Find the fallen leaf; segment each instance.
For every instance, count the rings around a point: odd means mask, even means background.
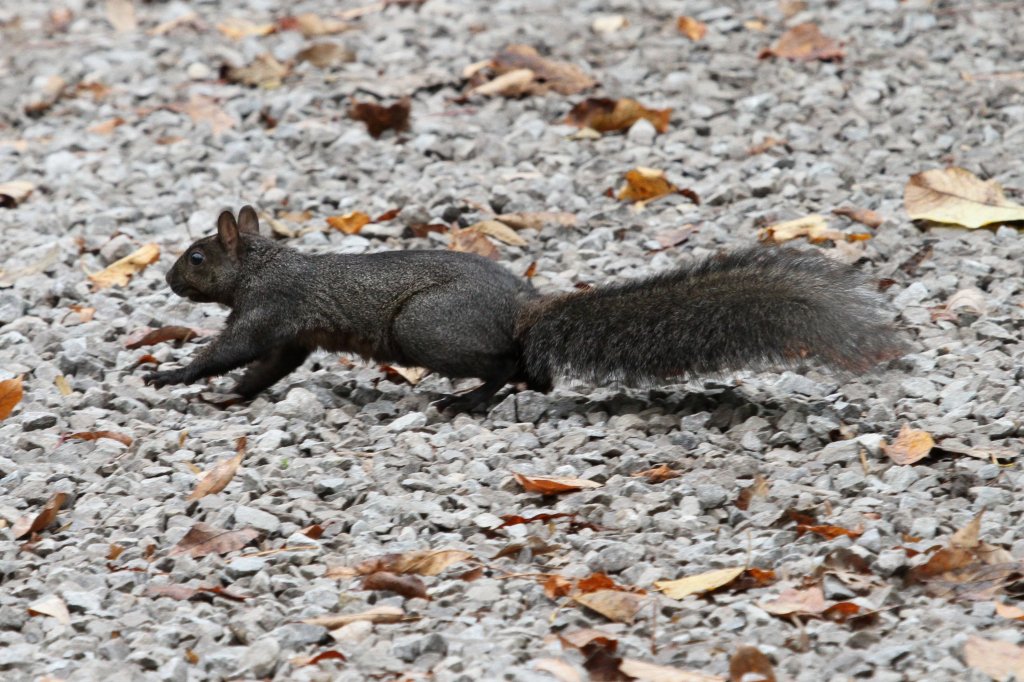
[[[363,590],[384,591],[390,591],[409,599],[416,598],[429,599],[423,582],[417,575],[398,575],[385,571],[380,571],[365,576],[362,581],[361,586]]]
[[[380,605],[359,613],[320,616],[302,620],[303,623],[320,626],[333,630],[353,622],[364,621],[375,623],[391,623],[398,622],[406,618],[406,612],[401,608],[396,606]]]
[[[964,660],[966,664],[983,672],[998,682],[1002,681],[1012,676],[1016,679],[1024,679],[1024,648],[1007,641],[991,640],[973,635],[968,637],[967,641],[964,646]]]
[[[817,60],[822,61],[842,61],[845,55],[841,46],[833,39],[822,34],[818,26],[811,22],[806,22],[792,28],[782,35],[772,47],[762,50],[758,57],[763,59],[771,56],[801,61]]]
[[[561,546],[549,543],[535,536],[528,536],[525,542],[514,542],[507,545],[497,552],[491,559],[494,560],[507,557],[518,557],[523,550],[528,549],[530,553],[531,557],[541,556],[546,554],[550,554],[561,549]]]
[[[600,488],[602,484],[594,481],[569,477],[528,476],[518,473],[513,473],[514,477],[527,492],[539,493],[545,495],[551,495],[576,492],[587,489]]]
[[[105,10],[107,19],[113,28],[120,33],[134,31],[137,27],[137,22],[135,16],[134,8],[131,0],[106,0],[105,5]]]
[[[107,430],[100,431],[84,432],[73,433],[62,436],[62,440],[74,440],[93,441],[105,438],[119,442],[126,446],[130,446],[134,440],[128,435]]]
[[[826,216],[818,214],[813,214],[801,218],[770,225],[759,230],[758,238],[763,241],[779,243],[802,237],[806,237],[810,243],[820,243],[826,241],[858,241],[870,239],[871,235],[862,233],[846,233],[829,228]]]
[[[12,413],[14,409],[21,400],[23,396],[23,380],[20,376],[0,381],[0,420],[5,419]]]
[[[549,674],[559,682],[583,682],[583,679],[578,670],[571,664],[564,660],[555,658],[538,658],[532,660],[533,667],[537,670]]]
[[[680,33],[695,42],[700,40],[707,34],[707,25],[689,16],[680,16],[677,20],[677,28]]]
[[[224,74],[226,79],[230,82],[239,83],[255,87],[261,87],[267,89],[273,89],[281,86],[283,80],[290,71],[289,67],[276,60],[270,53],[261,53],[249,65],[242,67],[226,67]]]
[[[121,555],[125,551],[125,547],[117,544],[111,543],[109,549],[107,556],[107,561],[116,561]]]
[[[617,583],[606,574],[602,572],[596,572],[584,578],[577,580],[574,586],[575,593],[589,593],[604,590],[610,590],[632,592],[639,594],[647,594],[644,590],[632,586],[622,585]]]
[[[594,611],[615,622],[632,623],[645,601],[645,597],[636,593],[610,589],[604,589],[572,596],[574,601]]]
[[[665,666],[658,665],[630,658],[623,658],[619,669],[622,673],[641,682],[726,682],[725,678],[715,675],[693,671],[687,671]]]
[[[274,23],[265,23],[257,24],[241,18],[230,18],[216,25],[217,29],[227,37],[233,40],[241,40],[247,37],[254,36],[264,36],[272,33],[277,29]]]
[[[700,204],[699,200],[691,190],[683,190],[667,180],[664,171],[656,169],[643,167],[638,167],[629,171],[625,175],[625,184],[619,191],[615,197],[621,201],[628,201],[645,203],[672,194],[683,194],[692,200],[696,204]]]
[[[478,83],[470,90],[470,94],[492,95],[497,94],[513,97],[529,94],[543,94],[549,91],[554,91],[563,95],[577,94],[596,85],[596,81],[574,64],[552,60],[541,56],[534,47],[518,44],[505,46],[489,64],[498,77],[488,83]]]
[[[924,431],[911,428],[904,423],[896,439],[891,445],[883,441],[881,448],[890,459],[897,465],[910,465],[928,456],[935,444],[931,435]]]
[[[347,659],[341,652],[334,650],[326,650],[311,656],[297,656],[289,658],[289,663],[294,666],[299,667],[309,665],[314,665],[322,661],[329,660],[335,660],[346,661]]]
[[[217,528],[202,522],[196,522],[192,527],[170,551],[168,556],[174,556],[182,554],[190,554],[194,559],[211,554],[224,554],[241,549],[259,536],[259,532],[252,528],[238,529],[229,531]]]
[[[767,480],[763,475],[757,474],[752,485],[741,490],[734,504],[738,508],[742,510],[747,510],[752,500],[756,498],[767,498],[770,488]]]
[[[325,18],[313,13],[304,13],[299,15],[282,17],[277,21],[277,27],[281,30],[297,30],[307,37],[319,36],[340,33],[351,29],[352,25],[344,21],[329,17]]]
[[[633,477],[640,477],[644,478],[650,483],[654,484],[663,482],[680,476],[680,471],[670,468],[666,463],[659,466],[632,474]]]
[[[451,228],[450,235],[449,250],[458,252],[473,253],[494,260],[499,259],[499,254],[494,244],[484,234],[477,230],[469,229]]]
[[[504,223],[497,220],[485,220],[470,226],[468,229],[476,230],[482,234],[492,237],[508,245],[520,247],[527,245],[527,241],[521,237],[510,227]]]
[[[995,180],[983,181],[969,171],[956,167],[931,170],[911,176],[904,190],[904,202],[907,213],[912,220],[925,220],[974,228],[993,224],[1024,221],[1024,207],[1006,199],[1002,188]]]
[[[119,117],[115,117],[89,127],[87,131],[91,133],[102,135],[110,135],[118,127],[125,123],[125,119]]]
[[[352,51],[341,45],[330,42],[320,42],[311,45],[296,54],[296,60],[308,62],[319,68],[327,68],[355,61],[356,56]]]
[[[54,380],[54,383],[60,393],[64,397],[70,395],[73,391],[66,377],[62,375],[58,375]]]
[[[194,501],[211,494],[215,494],[222,491],[234,477],[245,455],[246,438],[244,436],[239,438],[236,444],[236,456],[221,461],[208,471],[203,474],[192,493],[185,500]]]
[[[347,234],[356,234],[367,224],[371,222],[370,216],[362,212],[357,211],[339,216],[331,216],[326,219],[327,224],[331,227]]]
[[[425,368],[417,367],[405,367],[394,365],[381,365],[381,370],[384,371],[388,378],[396,383],[404,382],[413,386],[417,385],[431,372]]]
[[[565,119],[567,124],[582,128],[586,127],[602,132],[627,131],[637,120],[644,119],[650,122],[660,134],[668,130],[672,109],[648,109],[635,100],[626,98],[616,100],[608,98],[589,98],[573,107]]]
[[[997,601],[994,605],[996,614],[1002,617],[1020,621],[1024,621],[1024,609],[1017,606],[1005,604]]]
[[[573,227],[578,223],[575,214],[564,212],[518,212],[495,215],[495,219],[515,229],[541,229],[549,224],[560,227]]]
[[[680,579],[665,581],[655,581],[655,587],[671,599],[682,599],[689,595],[709,592],[729,584],[743,573],[746,568],[739,566],[715,570]]]
[[[146,32],[151,36],[158,36],[163,35],[183,25],[196,22],[200,19],[198,15],[195,11],[187,10],[177,16],[161,23]]]
[[[768,613],[781,616],[788,616],[792,615],[821,617],[833,620],[842,621],[859,613],[860,607],[850,602],[835,602],[824,599],[822,588],[815,586],[804,589],[791,588],[783,591],[776,598],[759,602],[758,606]]]
[[[738,648],[730,658],[729,663],[729,675],[730,682],[776,682],[776,677],[771,662],[766,655],[757,648],[752,646],[743,646]]]
[[[881,214],[867,209],[851,207],[840,207],[831,211],[835,215],[848,217],[852,220],[872,228],[877,228],[884,222],[884,218]]]
[[[536,274],[538,265],[536,261],[532,261],[523,274],[523,278],[529,280]]]
[[[31,93],[30,97],[24,106],[25,113],[30,116],[37,116],[47,112],[65,93],[68,83],[60,76],[55,74],[46,78],[41,87]]]
[[[562,597],[569,595],[573,588],[573,582],[560,575],[552,574],[545,579],[542,584],[542,588],[546,596],[552,600],[556,600]]]
[[[621,29],[630,24],[624,15],[603,15],[597,17],[592,21],[591,26],[592,31],[599,34],[609,34]]]
[[[944,306],[931,309],[931,320],[948,320],[955,321],[959,319],[959,311],[963,310],[976,315],[985,315],[988,311],[988,307],[985,294],[982,290],[975,288],[968,288],[957,291],[949,298]]]
[[[145,592],[145,596],[153,598],[167,597],[179,601],[185,601],[203,599],[211,602],[214,596],[237,602],[245,601],[246,597],[233,594],[221,586],[210,586],[206,585],[190,586],[179,584],[167,584],[163,585],[149,585]]]
[[[206,123],[214,135],[218,135],[235,127],[238,123],[236,119],[227,113],[211,98],[201,95],[193,94],[186,105],[180,108],[196,125]]]
[[[62,492],[56,492],[47,502],[35,517],[22,517],[12,525],[12,535],[15,540],[28,534],[41,532],[53,524],[56,520],[59,512],[69,496]]]
[[[17,180],[0,183],[0,207],[7,208],[14,208],[25,200],[32,192],[35,188],[34,183],[22,180]]]
[[[812,533],[830,540],[842,536],[849,537],[855,539],[861,536],[865,530],[861,527],[853,530],[831,525],[821,525],[797,524],[796,529],[798,536],[808,533]]]
[[[617,637],[609,633],[594,629],[582,629],[561,634],[556,637],[564,649],[573,648],[579,650],[583,660],[582,662],[588,673],[591,680],[612,681],[629,679],[618,670],[622,659],[615,655],[618,643]]]
[[[127,286],[132,276],[141,272],[147,267],[158,260],[160,253],[159,247],[154,242],[144,245],[131,254],[115,262],[103,270],[93,274],[89,274],[88,278],[92,281],[96,289],[100,289],[115,285],[120,286]]]
[[[408,130],[411,108],[411,102],[408,97],[404,97],[397,102],[388,106],[384,106],[369,102],[353,101],[348,113],[350,118],[363,122],[366,126],[369,134],[375,139],[379,139],[385,131],[392,130],[399,132]]]
[[[10,269],[0,269],[0,288],[12,287],[18,280],[24,277],[44,272],[59,261],[61,250],[59,246],[55,244],[45,252],[43,256],[27,265]],[[0,192],[0,206],[6,206],[4,196]]]
[[[435,576],[454,564],[473,558],[472,554],[463,550],[443,549],[441,550],[419,550],[402,553],[393,553],[367,559],[352,567],[340,566],[329,568],[325,575],[330,578],[344,578],[370,574],[381,571],[398,574],[415,573],[421,575]]]
[[[126,349],[132,350],[165,342],[170,341],[180,344],[202,336],[208,336],[212,332],[176,325],[162,327],[157,329],[143,328],[134,332],[125,338],[124,344]]]
[[[59,597],[55,595],[50,595],[34,602],[28,606],[27,610],[30,615],[40,615],[53,617],[59,622],[64,625],[69,625],[71,621],[69,612],[65,602]]]

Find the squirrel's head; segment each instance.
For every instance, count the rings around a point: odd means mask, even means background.
[[[231,306],[241,275],[244,271],[242,264],[245,253],[245,241],[259,236],[259,223],[255,210],[249,205],[240,210],[237,222],[231,211],[223,211],[218,218],[216,235],[196,241],[180,256],[166,276],[166,280],[175,294],[197,302],[216,302]]]

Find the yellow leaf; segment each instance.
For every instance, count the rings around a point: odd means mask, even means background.
[[[632,201],[636,202],[647,201],[677,192],[679,188],[667,180],[663,171],[657,169],[642,167],[638,167],[627,172],[625,176],[626,184],[618,191],[617,198],[622,201]]]
[[[680,16],[677,21],[677,28],[680,33],[684,35],[692,41],[696,42],[703,38],[707,32],[707,25],[689,16]]]
[[[927,457],[935,444],[931,435],[924,431],[911,428],[904,423],[896,439],[891,445],[883,443],[882,449],[897,465],[908,465]]]
[[[472,229],[495,238],[509,245],[516,246],[527,246],[526,240],[519,236],[512,228],[505,224],[496,220],[486,220],[470,226],[468,229]]]
[[[870,235],[862,233],[846,233],[830,228],[826,217],[819,214],[813,214],[797,219],[773,224],[759,230],[758,237],[763,241],[780,243],[805,236],[812,243],[819,243],[825,241],[857,241],[870,238]]]
[[[244,19],[236,18],[231,18],[218,24],[217,29],[226,36],[234,40],[240,40],[246,37],[253,36],[264,36],[274,32],[277,29],[273,23],[269,23],[257,24]]]
[[[340,216],[331,216],[326,219],[328,225],[347,234],[356,234],[367,224],[371,222],[371,218],[368,214],[357,211]]]
[[[10,379],[0,381],[0,420],[5,419],[10,415],[23,396],[23,381],[20,376]]]
[[[151,243],[144,245],[131,254],[117,261],[101,271],[87,276],[98,289],[114,285],[126,286],[133,275],[141,272],[159,258],[160,252],[158,245]]]
[[[995,180],[983,181],[963,168],[951,167],[944,169],[929,170],[912,176],[905,187],[904,200],[906,211],[912,220],[926,220],[963,226],[969,228],[976,228],[991,224],[1024,221],[1024,206],[1006,200],[1001,186]]]
[[[742,574],[745,568],[741,566],[715,570],[675,580],[655,582],[655,587],[668,597],[674,599],[681,599],[692,594],[708,592],[728,584]]]

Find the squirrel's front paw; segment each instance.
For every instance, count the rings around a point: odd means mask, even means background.
[[[144,376],[144,382],[149,385],[159,388],[167,385],[185,383],[184,369],[177,369],[175,370],[150,372]]]

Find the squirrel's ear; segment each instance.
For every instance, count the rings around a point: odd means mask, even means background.
[[[238,220],[238,228],[241,233],[245,233],[259,235],[259,223],[257,214],[254,208],[250,205],[246,205],[240,210]]]
[[[218,233],[218,239],[225,250],[232,254],[237,254],[239,245],[239,230],[234,216],[231,211],[225,210],[219,216],[217,225]]]

